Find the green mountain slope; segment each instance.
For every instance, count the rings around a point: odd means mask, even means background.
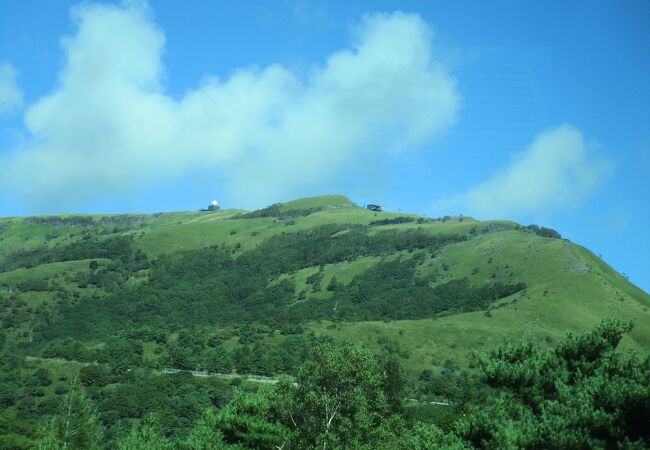
[[[100,352],[117,336],[141,342],[143,350],[131,364],[153,367],[176,365],[252,373],[289,372],[315,342],[327,339],[364,342],[379,352],[388,347],[398,348],[408,377],[415,381],[422,371],[468,366],[471,351],[494,348],[506,337],[517,337],[527,333],[551,343],[570,330],[586,330],[607,315],[635,321],[636,327],[623,343],[623,348],[645,354],[650,350],[650,296],[633,285],[588,250],[565,240],[540,236],[545,233],[505,221],[479,221],[466,217],[424,218],[409,214],[369,211],[340,196],[326,196],[298,200],[252,212],[233,210],[132,215],[60,216],[0,219],[0,293],[2,328],[7,339],[34,355],[84,360],[109,358]]]

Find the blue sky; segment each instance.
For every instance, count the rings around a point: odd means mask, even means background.
[[[504,218],[550,226],[595,252],[646,290],[650,288],[650,3],[646,1],[344,2],[173,1],[85,2],[0,1],[0,216],[71,212],[80,213],[198,209],[215,197],[225,206],[252,208],[303,196],[341,192],[359,203],[378,202],[390,209],[435,216],[460,213],[481,218]]]

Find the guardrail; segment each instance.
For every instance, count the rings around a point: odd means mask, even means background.
[[[198,377],[214,377],[226,379],[242,378],[251,381],[263,383],[277,383],[279,379],[275,378],[258,375],[251,375],[249,374],[245,375],[229,373],[223,373],[195,370],[191,370],[172,368],[164,368],[162,372],[163,374],[188,373]]]
[[[164,368],[162,373],[167,374],[182,373],[182,372],[191,374],[198,377],[215,377],[225,379],[243,378],[249,381],[264,383],[277,383],[279,379],[258,375],[244,375],[228,373],[222,373],[194,370],[189,370],[173,368]],[[452,404],[452,402],[445,400],[440,400],[426,401],[409,398],[404,400],[412,403],[425,404],[444,406],[448,406]],[[298,385],[295,382],[294,385]]]

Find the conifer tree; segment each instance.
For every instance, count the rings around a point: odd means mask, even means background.
[[[60,403],[57,413],[41,431],[41,438],[36,446],[41,450],[70,450],[95,448],[103,434],[103,429],[100,423],[96,407],[90,398],[88,398],[76,375],[71,384],[70,389]]]
[[[608,318],[588,332],[580,334],[569,333],[564,341],[554,348],[549,348],[530,338],[517,343],[506,343],[495,351],[479,358],[484,380],[499,392],[489,404],[476,407],[456,423],[455,432],[475,447],[485,448],[645,448],[650,445],[650,430],[647,420],[650,415],[650,357],[640,361],[636,356],[626,355],[616,349],[623,335],[631,330],[631,324]]]

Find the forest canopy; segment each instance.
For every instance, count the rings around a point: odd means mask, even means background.
[[[463,396],[435,421],[418,419],[405,414],[402,382],[392,357],[378,358],[362,346],[351,344],[340,346],[327,344],[316,347],[307,361],[301,365],[294,379],[282,377],[277,384],[262,387],[255,391],[234,390],[222,407],[209,402],[210,392],[200,388],[192,397],[194,414],[177,417],[193,418],[183,431],[175,427],[164,411],[164,402],[155,407],[126,433],[117,439],[117,447],[125,449],[164,448],[192,449],[203,448],[305,448],[359,449],[382,448],[412,449],[447,448],[646,448],[650,443],[650,434],[646,420],[650,415],[650,359],[641,360],[616,350],[621,337],[632,328],[630,324],[607,318],[589,332],[568,335],[553,348],[528,338],[517,342],[506,342],[495,351],[478,355],[481,380],[490,386],[489,396],[477,397],[474,385],[466,381]],[[103,424],[108,415],[123,414],[126,403],[102,400],[75,380],[48,422],[39,430],[38,448],[99,448],[110,442]],[[171,375],[162,391],[175,398],[173,392],[191,380],[181,375]],[[152,386],[135,383],[127,398],[134,398],[152,392]],[[99,410],[96,401],[104,405]]]

